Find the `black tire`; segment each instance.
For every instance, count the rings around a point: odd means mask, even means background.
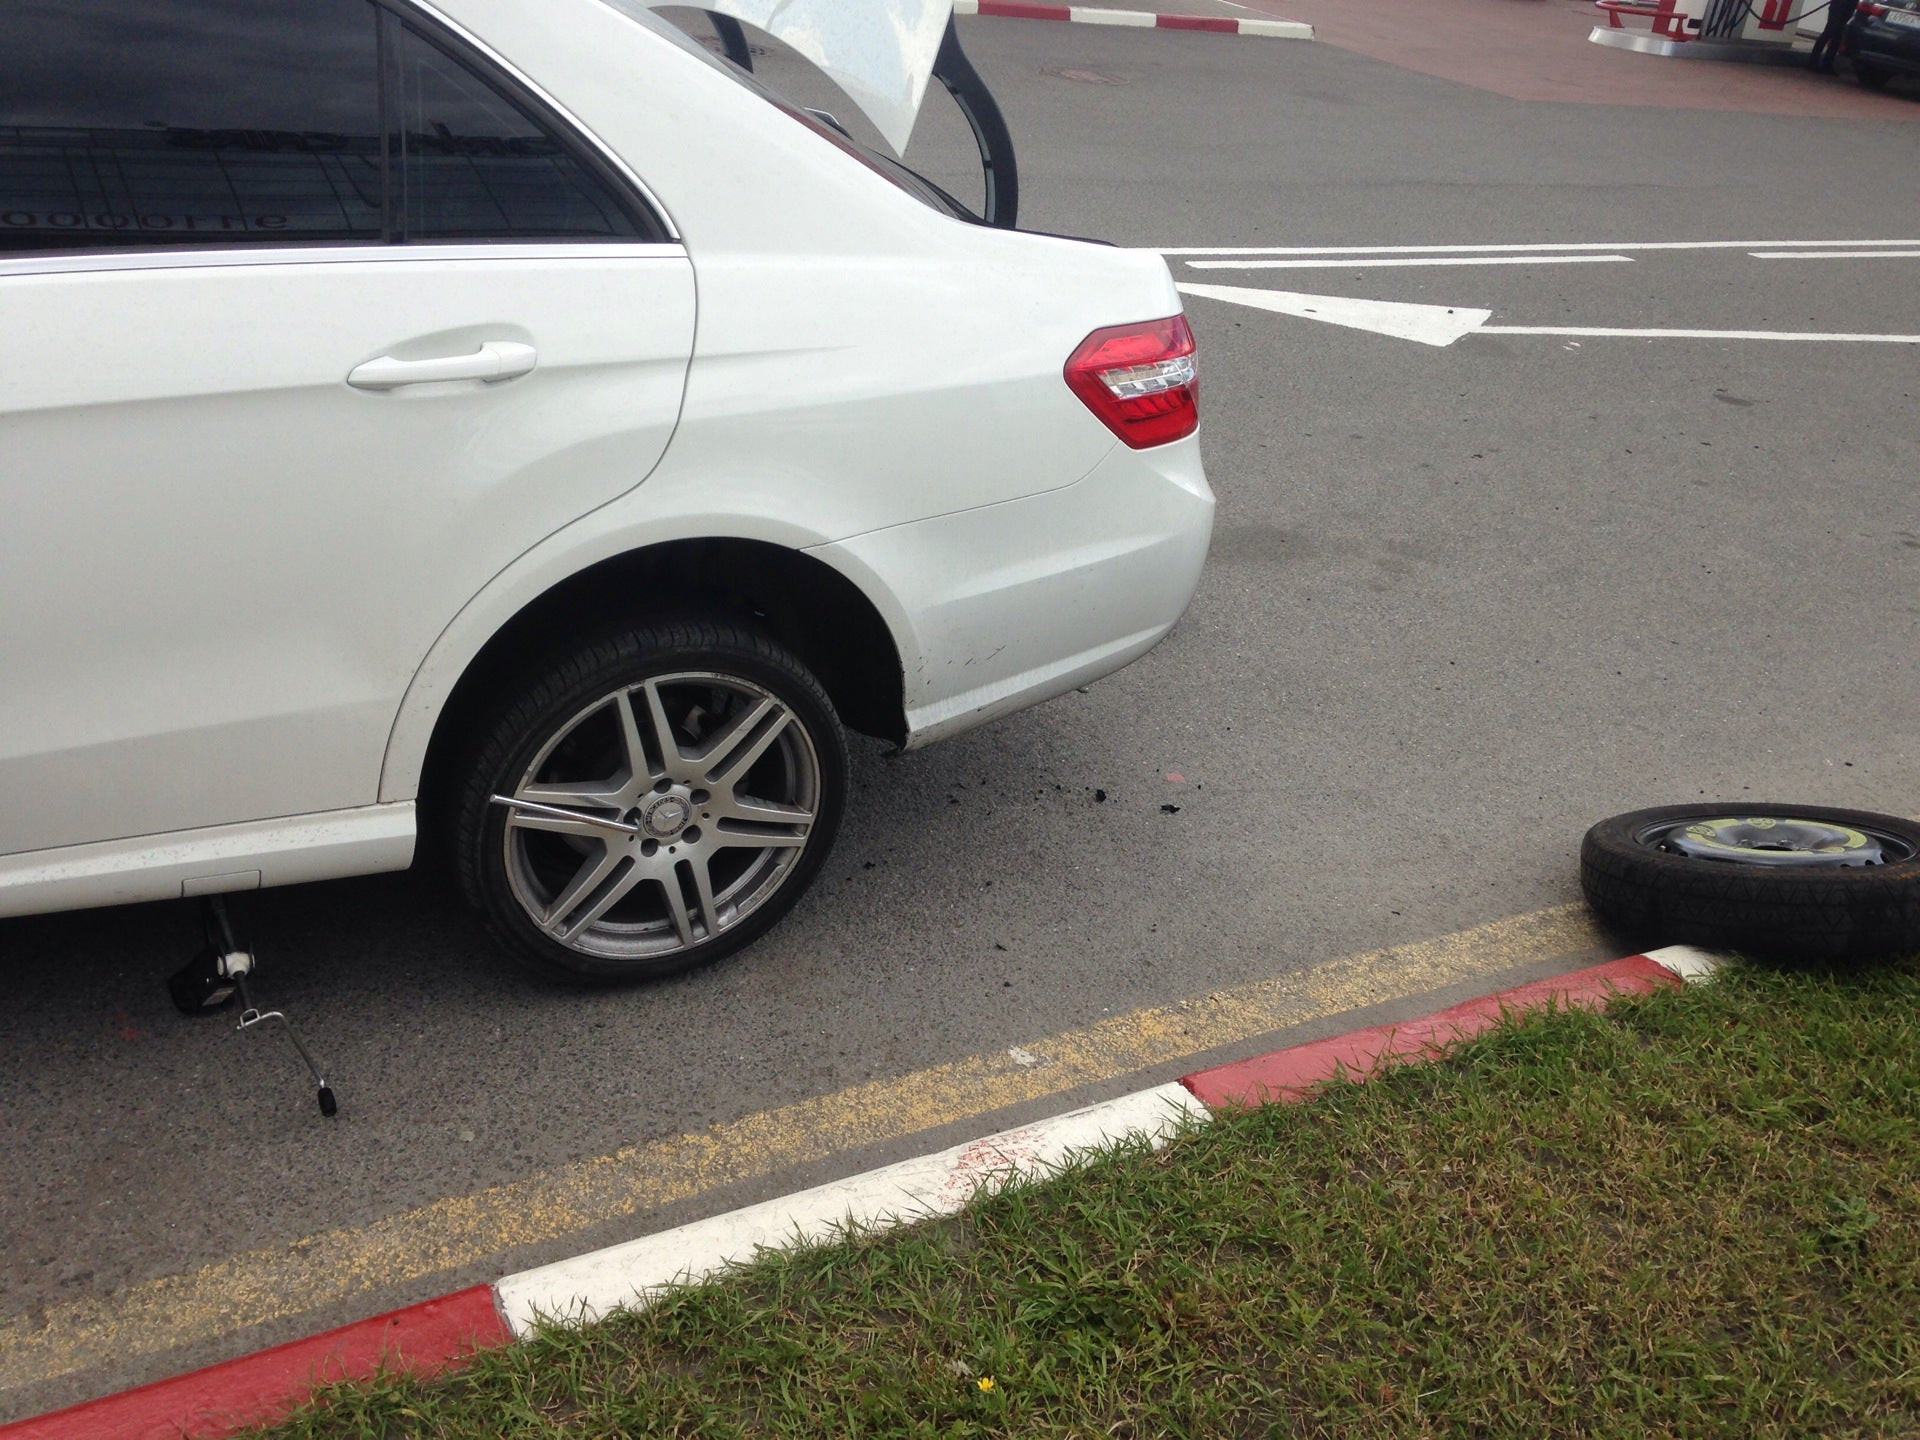
[[[1890,79],[1889,72],[1869,62],[1854,61],[1855,76],[1862,87],[1876,91],[1885,89]]]
[[[522,963],[541,978],[593,985],[655,979],[706,965],[752,942],[774,925],[811,885],[832,846],[845,803],[847,764],[844,736],[825,690],[796,658],[757,631],[728,621],[684,620],[652,623],[599,636],[523,673],[476,731],[453,776],[444,819],[455,874],[463,894]],[[660,738],[663,725],[675,748],[670,759]]]
[[[1920,826],[1909,820],[1852,810],[1743,801],[1653,808],[1611,817],[1588,830],[1581,849],[1581,882],[1588,904],[1602,921],[1635,943],[1693,945],[1734,950],[1763,959],[1855,960],[1920,951]],[[1820,864],[1786,867],[1751,860],[1707,858],[1674,850],[1670,839],[1691,824],[1754,816],[1837,826],[1869,835],[1881,848],[1886,862],[1867,865]]]

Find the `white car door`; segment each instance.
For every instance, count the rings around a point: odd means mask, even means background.
[[[521,82],[427,23],[363,0],[9,0],[0,17],[0,547],[0,854],[372,804],[399,700],[434,638],[489,577],[538,540],[645,479],[672,434],[693,342],[694,287],[688,258],[629,177]]]

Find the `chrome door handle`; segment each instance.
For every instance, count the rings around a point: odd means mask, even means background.
[[[454,381],[498,381],[532,372],[538,360],[534,346],[512,341],[488,341],[471,354],[403,361],[389,354],[357,365],[346,378],[349,385],[366,390],[387,390],[413,384]]]

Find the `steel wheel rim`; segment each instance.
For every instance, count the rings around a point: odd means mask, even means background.
[[[1698,816],[1661,822],[1642,829],[1634,837],[1641,844],[1664,853],[1715,863],[1741,864],[1766,868],[1871,868],[1913,859],[1917,851],[1909,841],[1871,825],[1840,823],[1789,815],[1763,816],[1730,814]]]
[[[821,767],[812,736],[792,706],[750,680],[709,670],[656,675],[615,689],[577,711],[543,742],[510,791],[491,798],[506,814],[500,843],[509,889],[530,923],[547,938],[579,953],[607,959],[656,960],[705,944],[741,924],[782,889],[800,865],[821,807]]]

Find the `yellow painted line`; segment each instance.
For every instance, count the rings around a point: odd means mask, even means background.
[[[1589,948],[1601,941],[1581,906],[1568,905],[1495,922],[1441,938],[1344,957],[1299,972],[1101,1021],[1097,1024],[715,1125],[708,1130],[630,1147],[474,1193],[446,1198],[360,1226],[330,1230],[293,1243],[241,1253],[187,1273],[143,1282],[108,1298],[72,1302],[0,1323],[0,1390],[25,1386],[116,1360],[204,1340],[391,1289],[529,1244],[541,1243],[846,1150],[917,1133],[1318,1019]]]

